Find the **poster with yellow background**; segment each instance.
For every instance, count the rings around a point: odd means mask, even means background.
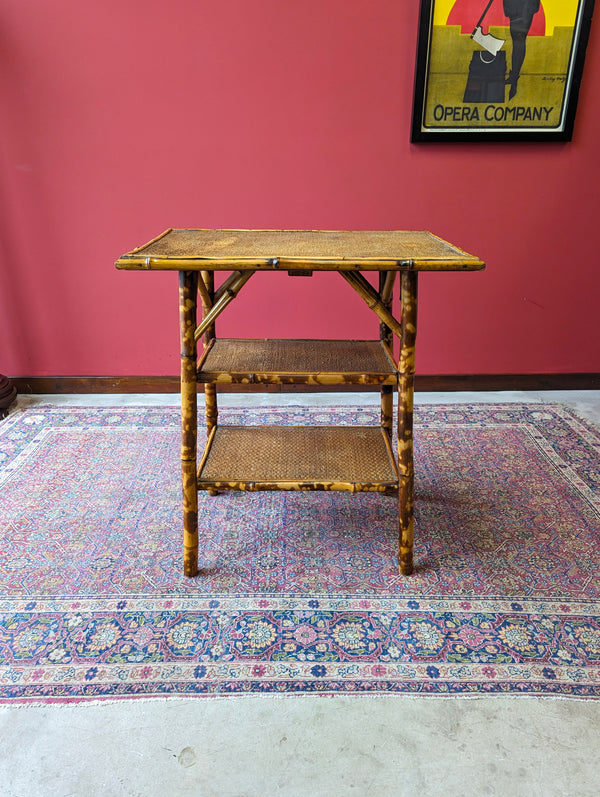
[[[564,129],[569,105],[568,101],[578,77],[575,67],[587,39],[587,29],[582,36],[582,22],[592,17],[590,0],[429,0],[423,0],[421,25],[427,24],[426,36],[421,29],[419,60],[421,81],[417,81],[417,92],[414,121],[423,133],[430,131],[524,131],[550,132]]]

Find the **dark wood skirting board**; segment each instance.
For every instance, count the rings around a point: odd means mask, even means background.
[[[420,392],[568,390],[600,390],[600,373],[563,373],[559,374],[486,374],[464,375],[415,375],[415,391]],[[180,384],[178,376],[159,376],[89,377],[57,376],[53,377],[12,377],[11,381],[21,395],[33,394],[146,393],[178,393]],[[314,385],[219,385],[218,392],[267,392],[271,393],[288,392],[310,393],[315,391]],[[379,391],[379,386],[335,385],[319,387],[319,391],[338,392]]]

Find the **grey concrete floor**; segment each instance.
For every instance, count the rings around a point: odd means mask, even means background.
[[[201,797],[245,797],[280,795],[287,797],[335,797],[339,795],[456,797],[597,797],[600,793],[600,702],[526,697],[443,698],[439,697],[264,697],[177,699],[82,705],[51,705],[40,707],[0,707],[0,797],[93,797],[197,795]],[[531,401],[560,402],[573,407],[580,415],[600,426],[600,391],[546,392],[532,393],[478,393],[418,394],[417,402]],[[177,404],[178,396],[103,396],[20,396],[18,406],[34,406],[39,403],[116,404]],[[262,404],[325,403],[334,404],[378,401],[373,394],[258,395],[253,400]],[[247,404],[249,396],[224,396],[220,404]]]

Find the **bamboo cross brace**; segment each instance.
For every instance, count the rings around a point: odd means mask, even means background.
[[[235,287],[241,276],[245,274],[250,275],[244,278],[242,285],[256,271],[254,270],[243,272],[237,269],[228,277],[216,291],[214,289],[214,271],[213,274],[213,304],[221,300],[223,296],[233,290],[238,291]]]
[[[195,329],[194,337],[196,341],[202,336],[207,329],[213,325],[216,319],[237,295],[243,286],[255,272],[255,269],[242,272],[238,271],[234,272],[218,290],[215,294],[215,299],[211,308],[201,321],[200,325]]]
[[[400,338],[402,334],[401,324],[395,318],[382,300],[381,296],[366,279],[363,275],[357,272],[345,271],[339,271],[340,274],[363,299],[367,304],[390,329]]]

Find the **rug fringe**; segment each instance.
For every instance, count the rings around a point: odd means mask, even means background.
[[[178,695],[159,695],[146,697],[100,698],[84,699],[80,698],[39,701],[0,700],[0,714],[4,709],[21,710],[46,708],[79,708],[124,705],[134,702],[138,704],[181,703],[187,702],[194,703],[198,701],[263,700],[341,700],[347,702],[356,702],[365,700],[398,701],[438,700],[447,701],[491,701],[506,700],[590,702],[600,701],[600,697],[557,694],[532,693],[508,694],[504,693],[470,694],[416,694],[382,693],[378,694],[368,693],[345,694],[333,693],[259,693]]]

